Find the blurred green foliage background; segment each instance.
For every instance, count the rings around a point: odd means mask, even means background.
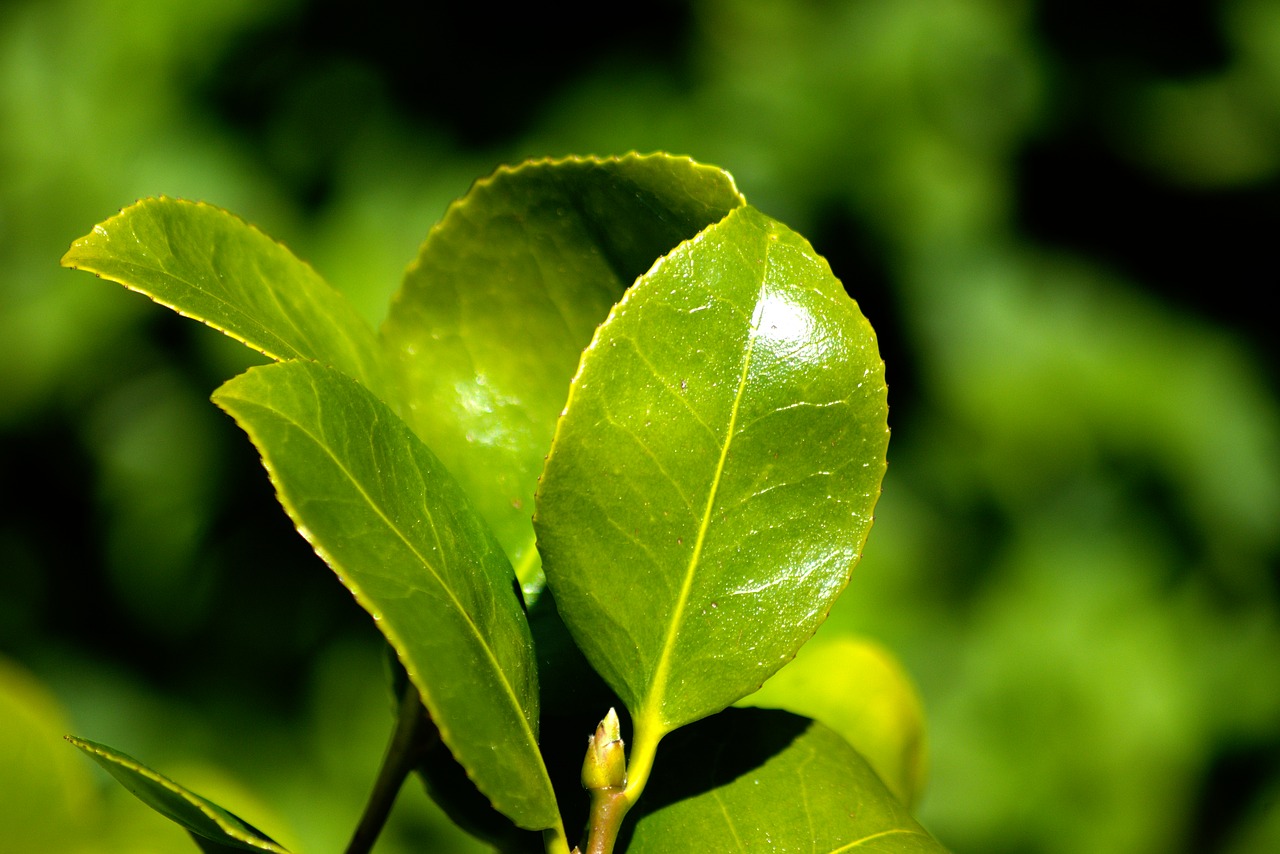
[[[930,722],[932,772],[920,819],[956,852],[1252,852],[1280,850],[1280,424],[1275,319],[1256,296],[1278,284],[1274,236],[1280,213],[1280,1],[1238,0],[1158,5],[1016,0],[669,0],[627,10],[620,26],[593,4],[531,5],[504,13],[470,3],[410,14],[381,0],[352,5],[331,0],[8,0],[0,6],[0,850],[18,852],[188,851],[189,843],[60,740],[69,731],[128,751],[309,852],[337,851],[355,821],[391,726],[378,634],[279,512],[252,448],[206,396],[251,359],[238,345],[124,291],[56,266],[70,242],[134,198],[162,194],[207,200],[241,214],[309,260],[376,322],[426,231],[475,177],[530,155],[669,150],[729,168],[752,203],[810,237],[878,328],[891,386],[891,468],[866,555],[830,626],[873,635],[896,650],[918,681]],[[380,851],[471,850],[414,788],[405,793]]]

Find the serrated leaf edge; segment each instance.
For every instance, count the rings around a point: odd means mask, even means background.
[[[97,278],[116,283],[183,317],[200,323],[277,362],[298,358],[311,359],[308,355],[289,348],[289,352],[252,342],[215,321],[186,311],[150,290],[76,260],[78,251],[87,246],[95,235],[106,235],[112,224],[122,222],[132,213],[145,207],[172,204],[210,211],[227,217],[281,250],[309,272],[316,283],[345,302],[347,296],[332,285],[307,261],[296,255],[287,245],[238,215],[219,206],[205,201],[160,195],[140,199],[122,208],[113,216],[94,226],[90,233],[74,240],[60,260],[60,265],[68,269],[92,274]],[[371,354],[379,364],[367,365],[357,356],[356,361],[367,376],[363,378],[389,386],[381,339],[376,330],[356,314],[359,321],[369,333],[375,348]],[[215,299],[235,313],[249,317],[240,307],[183,280],[183,283],[207,297]],[[374,393],[382,398],[389,388],[375,388]],[[156,268],[157,272],[172,276],[169,272]],[[284,344],[279,335],[272,334]],[[399,403],[393,399],[389,403]]]
[[[435,695],[406,654],[406,646],[399,634],[387,625],[380,608],[376,607],[338,560],[319,542],[289,501],[285,498],[274,468],[259,447],[263,464],[276,491],[281,505],[299,533],[325,563],[362,608],[373,618],[378,629],[395,651],[408,677],[417,689],[444,741],[472,782],[476,782],[473,772],[455,748],[454,732],[441,720],[435,701]],[[538,737],[515,691],[486,638],[473,621],[472,616],[457,600],[452,589],[440,580],[432,565],[390,521],[338,459],[302,425],[289,421],[330,457],[396,535],[431,573],[445,590],[481,645],[485,654],[500,677],[502,685],[524,726],[524,734],[532,745],[539,745]],[[500,804],[477,783],[477,788],[497,810],[520,826],[525,827],[507,812]],[[554,805],[554,791],[539,752],[538,759],[543,768],[545,781]],[[225,384],[212,395],[217,404],[219,397],[244,400],[224,392]],[[233,413],[229,413],[253,440],[254,432]],[[406,425],[409,435],[420,442]],[[286,364],[300,360],[288,360],[277,364]],[[541,831],[545,827],[524,828]],[[245,401],[257,407],[261,404]],[[257,371],[271,366],[260,366]]]
[[[236,842],[275,854],[291,854],[287,850],[272,842],[253,836],[230,824],[218,812],[223,812],[243,822],[238,816],[189,790],[162,774],[144,765],[137,760],[104,745],[68,735],[64,738],[70,743],[95,758],[108,761],[154,782],[181,798],[216,824],[223,833]],[[163,812],[155,810],[189,832],[219,842]],[[155,809],[151,804],[147,803],[150,808]]]
[[[549,156],[529,159],[514,165],[501,165],[488,175],[475,180],[466,193],[451,202],[440,220],[433,225],[419,247],[414,259],[406,269],[405,277],[419,268],[423,249],[440,229],[455,216],[470,206],[477,193],[522,173],[542,169],[552,169],[566,164],[603,166],[607,164],[651,160],[668,160],[687,163],[697,172],[718,173],[727,181],[739,202],[738,207],[744,206],[746,201],[729,172],[717,166],[697,161],[687,155],[674,155],[661,151],[645,153],[633,151],[624,154],[607,156],[587,155]],[[399,291],[394,298],[399,298]]]

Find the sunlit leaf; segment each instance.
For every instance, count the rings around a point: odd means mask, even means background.
[[[478,787],[498,809],[524,828],[541,829],[559,823],[554,796],[537,747],[539,700],[531,637],[510,565],[495,539],[442,465],[393,412],[361,386],[336,371],[308,362],[286,362],[255,368],[223,385],[214,395],[215,402],[234,416],[258,447],[284,507],[305,536],[374,619],[395,650],[447,743]]]
[[[69,741],[89,755],[131,792],[150,807],[187,830],[201,849],[207,852],[263,851],[287,854],[286,850],[248,823],[204,798],[189,791],[168,778],[148,768],[129,756],[99,744],[68,736]]]
[[[474,186],[431,231],[394,301],[382,334],[405,385],[406,419],[460,481],[511,557],[523,583],[536,590],[540,579],[530,520],[535,486],[580,353],[621,293],[660,256],[743,203],[730,177],[723,171],[668,155],[548,160],[502,169]]]
[[[326,283],[315,271],[274,240],[230,214],[210,205],[164,198],[142,200],[95,227],[90,233],[74,242],[61,261],[64,266],[93,273],[151,297],[155,301],[221,331],[274,359],[307,358],[335,367],[385,397],[387,393],[384,365],[375,333],[343,295]]]
[[[821,634],[798,652],[796,659],[772,677],[760,690],[739,701],[739,705],[782,709],[816,719],[839,733],[866,759],[891,791],[908,807],[915,805],[923,786],[926,766],[924,717],[920,700],[905,670],[889,651],[868,639],[843,636],[828,640]]]
[[[801,236],[745,206],[674,251],[629,291],[584,353],[540,488],[536,524],[547,575],[561,614],[588,658],[622,698],[650,739],[723,708],[753,690],[788,660],[821,623],[861,554],[883,473],[888,432],[883,370],[873,330],[826,265]]]
[[[731,709],[671,735],[661,748],[652,781],[636,809],[633,835],[626,854],[666,854],[673,851],[696,851],[707,854],[754,851],[782,854],[789,852],[916,854],[946,851],[920,827],[869,766],[838,734],[819,723],[783,712],[757,709]]]

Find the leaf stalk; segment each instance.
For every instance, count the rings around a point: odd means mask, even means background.
[[[430,731],[426,724],[425,714],[418,691],[407,679],[399,700],[396,724],[377,778],[360,820],[346,849],[344,854],[369,854],[388,818],[398,793],[407,777],[424,759]]]
[[[646,785],[653,766],[657,744],[662,734],[660,728],[637,726],[635,742],[629,759],[622,758],[623,744],[619,736],[617,714],[612,708],[589,741],[583,772],[583,784],[590,792],[591,802],[585,851],[574,850],[573,854],[612,854],[624,818],[638,800]]]
[[[584,854],[612,854],[623,818],[634,803],[627,798],[625,789],[620,788],[597,789],[591,792],[591,803],[587,846]]]
[[[562,822],[553,827],[543,830],[544,849],[547,854],[580,854],[577,848],[570,852],[567,837]]]

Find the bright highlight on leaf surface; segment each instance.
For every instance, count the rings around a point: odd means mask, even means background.
[[[404,383],[408,421],[463,485],[508,552],[523,583],[533,593],[542,585],[531,523],[534,489],[582,349],[626,288],[658,258],[744,202],[727,172],[684,158],[661,154],[535,161],[502,170],[476,184],[430,232],[394,300],[382,331],[392,365]]]
[[[867,535],[884,470],[887,408],[883,369],[872,328],[804,238],[749,207],[743,206],[660,261],[619,303],[585,352],[543,476],[535,521],[549,584],[574,638],[633,713],[638,739],[655,737],[715,712],[754,690],[810,637],[846,583]]]
[[[662,154],[536,161],[494,173],[451,207],[411,264],[380,336],[306,264],[244,222],[206,205],[162,199],[138,202],[75,243],[62,262],[113,280],[225,332],[276,360],[225,383],[213,396],[255,443],[287,514],[385,635],[417,694],[407,690],[384,772],[352,844],[367,852],[408,769],[417,768],[448,813],[502,850],[569,854],[571,843],[561,818],[591,789],[588,851],[674,851],[938,851],[853,748],[827,727],[785,712],[723,709],[760,688],[815,633],[860,557],[884,473],[888,432],[884,375],[874,332],[827,265],[801,236],[745,204],[727,172]],[[787,683],[809,703],[779,704],[822,716],[874,756],[905,799],[918,788],[918,709],[908,709],[909,683],[889,678],[878,695],[901,730],[828,712],[864,689],[845,681],[838,692],[805,688],[806,664]],[[121,754],[76,741],[146,802],[193,833],[205,850],[282,850],[255,829]],[[578,649],[630,712],[630,734],[611,708],[582,758],[580,737],[614,699],[587,710],[569,683],[598,685]],[[539,627],[537,656],[521,587]]]

